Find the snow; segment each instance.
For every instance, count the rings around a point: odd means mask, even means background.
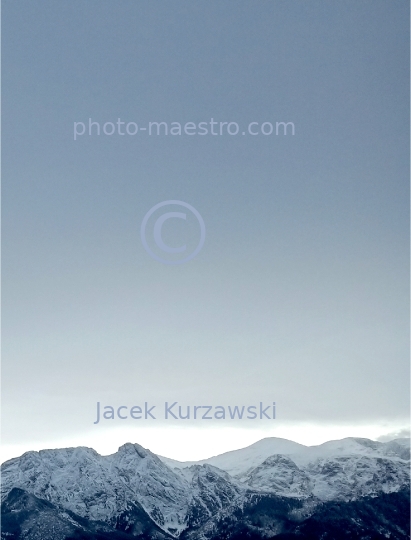
[[[308,447],[286,439],[272,437],[263,439],[243,449],[227,452],[217,456],[195,462],[180,462],[159,456],[165,463],[172,467],[179,468],[183,468],[195,464],[209,464],[219,468],[227,472],[233,476],[240,474],[251,468],[260,464],[269,457],[276,454],[293,454]]]
[[[118,452],[110,456],[101,456],[90,448],[72,448],[57,450],[45,450],[38,452],[29,452],[18,458],[8,461],[3,465],[2,482],[2,494],[8,492],[13,487],[19,487],[83,516],[93,520],[114,521],[117,515],[127,509],[128,500],[133,499],[139,502],[150,516],[162,529],[180,532],[186,527],[185,521],[188,498],[188,485],[186,480],[167,467],[151,452],[136,444],[128,443],[119,448]]]
[[[330,458],[334,456],[357,455],[364,455],[378,457],[389,457],[393,459],[403,459],[404,452],[399,450],[407,447],[407,440],[409,445],[409,439],[399,439],[387,443],[383,443],[361,438],[348,438],[327,442],[320,445],[307,446],[281,438],[272,437],[263,439],[245,448],[229,452],[197,462],[181,462],[159,456],[162,461],[171,467],[181,469],[194,464],[210,464],[222,469],[234,476],[245,474],[249,470],[259,465],[268,457],[279,454],[289,456],[300,466],[307,466],[311,461],[322,458]],[[406,441],[400,444],[396,441]]]
[[[285,497],[294,497],[305,500],[310,507],[331,500],[354,500],[365,496],[398,491],[409,484],[409,441],[403,439],[382,443],[360,438],[348,438],[310,447],[280,438],[266,438],[248,447],[194,463],[190,462],[183,463],[158,456],[137,444],[125,443],[114,455],[102,456],[92,449],[83,447],[29,452],[2,465],[2,498],[14,487],[19,487],[66,510],[70,510],[89,519],[103,521],[114,527],[120,515],[130,517],[130,504],[139,504],[160,528],[177,538],[189,525],[206,523],[211,517],[242,505],[250,493],[272,493]]]

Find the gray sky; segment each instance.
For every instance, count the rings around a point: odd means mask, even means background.
[[[118,446],[124,442],[118,428],[126,428],[137,443],[140,427],[132,419],[93,426],[97,401],[112,406],[175,401],[184,404],[251,404],[264,400],[277,402],[277,424],[258,423],[259,434],[281,435],[281,426],[311,424],[318,426],[380,425],[379,435],[401,429],[407,424],[409,397],[409,232],[409,3],[380,1],[196,1],[7,1],[2,4],[3,45],[3,444],[13,450],[73,443],[95,446],[102,433]],[[200,253],[186,264],[171,266],[152,260],[140,241],[140,224],[152,206],[167,200],[183,200],[199,211],[206,225],[206,241]],[[152,122],[238,122],[240,135],[205,136],[91,135],[73,137],[73,124],[90,119],[97,122],[136,122],[140,127]],[[170,246],[196,245],[198,233],[196,221],[168,220],[162,236]],[[296,135],[242,135],[249,122],[294,122]],[[239,429],[256,429],[256,425],[238,423]],[[156,430],[167,427],[159,420]]]

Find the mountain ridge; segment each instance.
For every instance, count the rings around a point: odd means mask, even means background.
[[[9,534],[16,529],[15,515],[19,515],[25,531],[34,518],[61,530],[61,539],[66,540],[67,531],[85,530],[84,535],[119,533],[142,539],[183,539],[216,540],[224,533],[228,539],[244,526],[255,538],[272,537],[284,533],[296,534],[300,522],[316,519],[326,506],[344,504],[356,515],[359,511],[354,503],[363,503],[370,513],[373,501],[405,497],[409,490],[409,442],[402,440],[381,443],[363,438],[348,438],[309,447],[284,439],[266,438],[248,447],[196,462],[181,463],[173,467],[173,460],[159,456],[138,444],[125,443],[113,454],[102,456],[93,449],[84,447],[28,452],[3,464],[1,494],[5,509],[5,523],[11,523]],[[23,538],[20,533],[13,537],[5,535],[8,540]],[[387,525],[387,534],[393,535],[393,527]],[[38,538],[33,534],[27,540]]]
[[[234,475],[244,472],[248,461],[252,464],[257,464],[261,461],[275,454],[291,455],[295,457],[302,454],[312,458],[317,454],[322,454],[321,449],[326,454],[330,454],[332,450],[336,451],[340,448],[344,454],[358,453],[362,447],[362,453],[367,454],[375,454],[375,448],[385,448],[395,454],[395,449],[398,445],[402,450],[398,455],[409,456],[410,439],[406,438],[395,439],[385,442],[379,442],[364,438],[352,437],[337,440],[333,440],[317,445],[308,446],[285,439],[273,437],[269,437],[260,440],[246,447],[237,450],[233,450],[204,459],[196,461],[187,461],[183,462],[159,455],[158,457],[171,467],[182,468],[195,464],[212,464]],[[356,442],[355,446],[348,444],[343,448],[342,442],[349,443]],[[239,465],[243,462],[242,453],[246,456],[244,466]],[[235,464],[231,466],[231,458]],[[280,441],[280,447],[277,445]],[[360,444],[366,442],[366,444]]]

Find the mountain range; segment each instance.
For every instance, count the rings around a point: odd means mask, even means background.
[[[127,540],[209,540],[316,539],[401,540],[410,538],[410,439],[398,439],[384,443],[362,438],[348,438],[313,446],[306,446],[281,438],[266,438],[248,447],[196,462],[180,462],[157,455],[137,444],[125,443],[114,455],[102,456],[92,449],[84,447],[29,452],[2,464],[2,518],[1,539],[6,540]]]

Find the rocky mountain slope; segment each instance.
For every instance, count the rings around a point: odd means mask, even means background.
[[[125,443],[114,455],[102,456],[90,448],[73,448],[26,453],[2,465],[2,539],[52,540],[120,538],[210,540],[245,538],[340,538],[341,524],[350,533],[343,538],[409,538],[409,439],[401,439],[382,444],[368,439],[349,438],[309,448],[284,439],[268,438],[248,447],[195,463],[181,463],[158,456],[136,444]]]

